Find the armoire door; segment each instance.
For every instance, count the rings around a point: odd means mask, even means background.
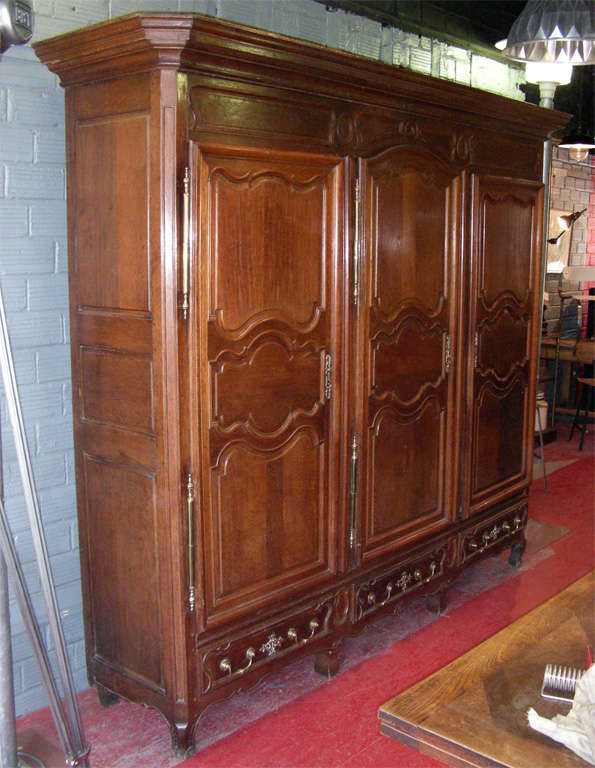
[[[455,517],[458,456],[455,426],[456,419],[457,315],[460,286],[459,263],[461,203],[461,183],[456,173],[428,150],[401,146],[360,161],[362,281],[359,332],[362,343],[363,412],[361,416],[361,525],[358,535],[363,561],[380,556],[424,533],[436,529]]]
[[[193,397],[196,403],[195,465],[204,467],[200,482],[203,613],[207,629],[249,611],[253,615],[301,595],[328,579],[337,569],[337,464],[339,379],[342,265],[340,239],[344,171],[340,158],[270,150],[203,146],[195,149],[197,251],[196,256],[196,368],[191,373]]]
[[[472,211],[472,271],[469,346],[472,351],[468,363],[468,423],[466,496],[465,511],[470,513],[524,488],[529,483],[532,453],[537,332],[536,309],[539,287],[542,209],[541,184],[477,175],[473,178]]]

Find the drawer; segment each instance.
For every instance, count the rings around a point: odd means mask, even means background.
[[[443,579],[449,568],[448,564],[454,561],[454,547],[455,541],[454,537],[450,540],[444,540],[432,549],[394,565],[385,572],[354,585],[353,621],[357,622],[390,605],[397,607],[399,602],[403,601],[433,582]]]
[[[229,639],[199,647],[201,693],[206,694],[229,684],[235,684],[242,678],[251,678],[267,672],[271,664],[291,655],[299,656],[313,645],[320,645],[319,641],[331,634],[333,628],[348,612],[348,592],[344,589],[344,597],[339,593],[324,598],[315,604],[277,618],[272,618]]]
[[[527,522],[528,510],[527,500],[523,501],[501,511],[462,531],[461,536],[461,550],[462,564],[495,547],[522,534]]]

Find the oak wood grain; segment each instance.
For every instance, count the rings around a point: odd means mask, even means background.
[[[569,749],[531,729],[526,719],[526,710],[532,706],[544,717],[568,713],[570,705],[541,698],[540,692],[545,667],[548,663],[585,668],[586,648],[595,638],[595,617],[593,607],[594,571],[558,595],[429,677],[382,705],[378,713],[383,733],[452,765],[487,766],[514,768],[577,768],[586,764]]]

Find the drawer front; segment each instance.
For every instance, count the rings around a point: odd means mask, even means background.
[[[484,552],[497,546],[522,534],[527,524],[528,508],[527,501],[523,501],[501,511],[478,524],[465,530],[461,534],[461,564],[465,563]]]
[[[241,678],[255,678],[267,672],[271,664],[287,657],[300,655],[314,645],[320,647],[320,641],[330,636],[334,629],[346,621],[349,614],[349,590],[345,588],[330,596],[325,597],[315,604],[278,618],[263,622],[228,641],[224,640],[199,648],[201,692],[207,694],[227,685],[236,685]]]
[[[443,541],[424,553],[395,565],[380,575],[361,582],[354,586],[353,621],[357,622],[388,606],[397,607],[400,601],[404,601],[427,586],[444,578],[455,560],[455,538]]]

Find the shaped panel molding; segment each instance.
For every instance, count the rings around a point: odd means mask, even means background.
[[[408,406],[421,399],[428,390],[436,390],[443,379],[444,341],[444,331],[438,326],[427,327],[415,318],[407,318],[390,336],[380,332],[372,341],[372,392],[375,400],[380,401],[392,399],[401,406]]]
[[[243,331],[252,323],[275,318],[301,330],[312,325],[318,309],[326,306],[327,219],[328,215],[327,185],[333,168],[316,168],[261,159],[226,158],[222,160],[208,158],[208,206],[211,289],[210,313],[224,333]]]
[[[438,514],[442,499],[442,465],[440,457],[440,447],[443,443],[445,424],[445,416],[437,401],[432,397],[412,420],[397,415],[391,408],[385,408],[379,413],[370,436],[370,466],[374,470],[369,482],[372,489],[373,509],[367,521],[366,537],[369,543],[377,541],[388,534],[394,535],[397,530],[403,530],[422,519]]]
[[[229,444],[220,465],[210,473],[214,499],[212,527],[208,535],[212,554],[208,560],[208,576],[211,612],[218,612],[238,601],[248,610],[250,595],[261,591],[271,595],[286,582],[294,588],[296,583],[324,569],[327,561],[327,511],[325,502],[327,490],[321,469],[324,465],[326,448],[309,429],[302,429],[277,450],[268,452],[256,451],[242,443]]]
[[[323,404],[324,398],[321,389],[324,354],[308,344],[297,349],[282,338],[269,335],[253,344],[242,356],[224,352],[213,365],[212,381],[213,385],[212,405],[213,417],[220,429],[226,431],[240,424],[253,433],[279,433],[299,413],[311,415]]]
[[[509,182],[487,181],[481,188],[478,214],[479,258],[478,293],[484,312],[492,311],[499,301],[512,300],[519,306],[526,307],[531,293],[532,277],[536,255],[538,232],[537,200],[540,188],[536,185],[522,185]]]
[[[451,246],[450,219],[452,214],[451,187],[455,175],[453,170],[445,168],[437,157],[425,149],[407,150],[398,148],[389,150],[366,162],[366,216],[371,228],[367,236],[371,262],[373,266],[371,303],[379,317],[386,319],[394,318],[403,306],[416,305],[427,315],[433,316],[439,313],[447,295],[448,261]]]
[[[522,476],[525,469],[524,435],[527,387],[524,376],[519,374],[513,378],[506,387],[499,387],[488,381],[478,388],[474,410],[473,461],[473,493],[482,493],[494,487]]]
[[[500,383],[509,379],[519,369],[527,365],[528,357],[527,345],[528,341],[528,317],[521,315],[505,306],[501,311],[491,316],[478,328],[477,368],[482,375],[495,377]]]

